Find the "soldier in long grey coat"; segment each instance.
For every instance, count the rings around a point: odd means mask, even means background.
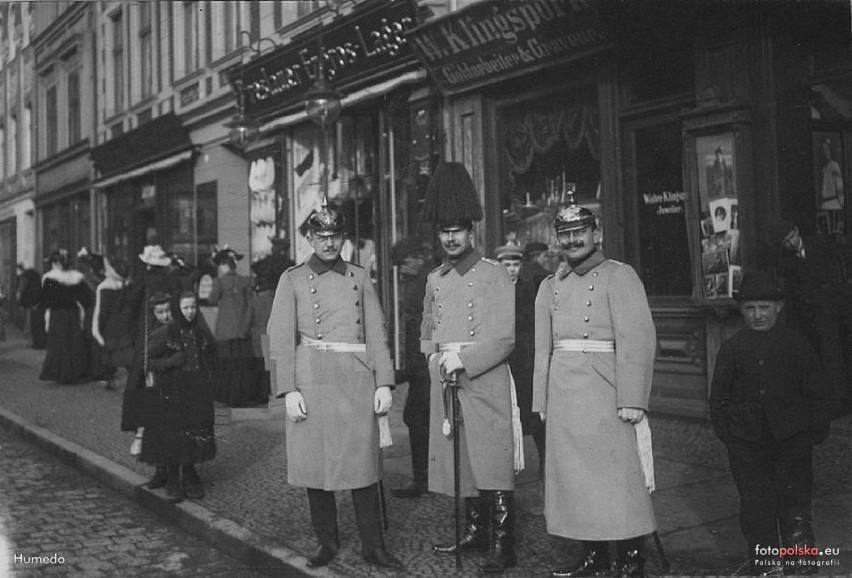
[[[439,240],[446,254],[445,262],[428,275],[421,330],[421,351],[427,355],[431,381],[429,487],[430,491],[454,495],[453,441],[442,433],[442,426],[447,414],[441,376],[457,373],[460,386],[458,393],[464,425],[451,435],[459,435],[461,494],[466,497],[467,526],[460,545],[461,550],[492,551],[482,570],[486,572],[500,572],[515,565],[514,533],[515,513],[513,500],[515,443],[512,425],[512,385],[507,359],[514,346],[514,288],[503,265],[483,258],[473,247],[473,222],[482,216],[472,183],[463,165],[456,163],[445,163],[437,168],[429,186],[424,214],[432,201],[445,212],[435,211]],[[466,206],[435,199],[442,194],[451,197],[457,193],[475,201]],[[455,554],[457,544],[451,542],[434,546],[437,553]],[[489,541],[489,516],[492,535]]]
[[[272,372],[272,397],[285,399],[287,418],[286,437],[288,484],[307,488],[313,526],[319,544],[315,554],[308,559],[308,567],[326,566],[337,554],[339,547],[335,491],[351,489],[364,560],[381,567],[401,569],[403,564],[387,551],[384,544],[379,505],[379,432],[376,415],[385,415],[391,406],[394,378],[382,312],[368,272],[362,268],[343,261],[340,256],[344,239],[342,214],[325,206],[310,217],[308,240],[315,252],[307,261],[286,271],[279,280],[267,329],[269,365]]]
[[[534,391],[533,410],[540,412],[547,422],[545,481],[545,514],[548,533],[583,541],[585,555],[575,568],[553,570],[554,577],[595,576],[611,571],[608,541],[618,541],[617,560],[619,576],[643,576],[642,547],[645,535],[655,531],[656,524],[638,450],[634,425],[642,422],[648,403],[656,344],[655,329],[642,283],[631,266],[604,258],[598,247],[601,238],[594,213],[573,204],[559,212],[555,224],[557,236],[568,257],[568,268],[543,280],[536,298]]]

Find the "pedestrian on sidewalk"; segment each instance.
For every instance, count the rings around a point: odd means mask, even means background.
[[[45,310],[45,326],[47,334],[47,348],[40,376],[40,380],[57,382],[61,384],[77,384],[89,381],[89,353],[84,335],[85,308],[90,304],[90,292],[81,273],[70,266],[70,259],[67,251],[63,249],[52,253],[50,258],[51,268],[42,278],[42,299]]]
[[[44,349],[46,342],[46,336],[44,326],[44,310],[41,304],[41,276],[37,270],[26,266],[23,262],[17,264],[18,272],[18,291],[17,298],[18,306],[22,308],[25,315],[29,313],[31,341],[31,347],[35,349]]]
[[[114,378],[117,368],[123,368],[128,372],[132,362],[134,353],[132,311],[127,283],[130,268],[123,259],[105,259],[105,278],[97,287],[91,330],[94,338],[106,352],[103,363],[109,368],[106,372],[108,379],[106,390],[115,390]]]
[[[651,451],[646,445],[637,445],[637,433],[649,440],[645,413],[649,402],[656,346],[656,332],[643,284],[631,266],[605,258],[600,248],[601,234],[594,212],[576,205],[571,198],[569,206],[559,211],[554,223],[556,235],[566,255],[565,269],[544,279],[536,297],[534,390],[533,407],[546,420],[545,515],[548,533],[581,541],[585,551],[577,566],[551,571],[554,577],[598,576],[612,572],[609,541],[617,541],[616,576],[644,577],[643,538],[657,529],[649,492],[653,485],[640,457],[640,450]]]
[[[732,474],[740,496],[740,523],[748,548],[747,553],[752,573],[759,575],[777,574],[816,575],[816,567],[801,564],[802,558],[794,556],[778,559],[762,549],[816,546],[812,517],[813,471],[813,447],[827,437],[831,415],[831,389],[813,347],[798,333],[783,326],[778,320],[784,305],[781,287],[765,273],[744,274],[737,297],[745,328],[723,343],[717,356],[710,399],[711,420],[715,433],[726,446]]]
[[[245,331],[245,320],[251,297],[251,282],[249,277],[236,273],[237,262],[244,256],[226,246],[214,254],[213,259],[218,268],[218,273],[207,300],[210,305],[219,305],[214,334],[216,339],[217,356],[215,380],[216,400],[230,407],[242,407],[247,405],[254,392],[254,364],[250,341]]]
[[[431,380],[429,490],[446,495],[455,495],[453,436],[459,436],[460,493],[465,499],[467,525],[459,547],[463,551],[490,551],[481,570],[488,573],[499,573],[516,565],[514,487],[516,470],[522,468],[520,423],[513,425],[514,395],[508,358],[514,347],[514,289],[505,267],[484,257],[473,246],[473,222],[482,219],[483,213],[472,181],[462,163],[445,163],[438,166],[429,182],[423,218],[435,224],[441,245],[446,255],[443,264],[429,274],[425,292],[421,333],[421,352],[427,355]],[[459,386],[458,395],[463,422],[458,431],[444,432],[445,423],[455,427],[447,410],[450,387],[444,388],[445,380],[454,375]],[[436,553],[455,554],[457,546],[453,540],[433,546]]]
[[[92,330],[97,288],[106,277],[104,255],[91,252],[84,246],[77,254],[77,260],[80,270],[84,277],[89,296],[88,304],[85,309],[85,323],[84,338],[89,355],[89,374],[92,380],[102,382],[106,387],[111,382],[116,369],[108,364],[108,353],[105,347],[98,342],[93,335]]]
[[[214,419],[212,365],[215,355],[215,341],[206,326],[199,323],[196,293],[182,290],[172,301],[172,322],[158,327],[152,332],[149,347],[148,370],[152,372],[157,411],[147,413],[144,429],[140,461],[166,468],[166,492],[171,502],[179,502],[185,497],[198,500],[204,497],[203,487],[195,465],[213,459],[216,454],[214,431]]]
[[[419,497],[428,490],[429,434],[430,380],[426,358],[420,353],[420,328],[422,321],[423,304],[428,274],[432,267],[432,247],[426,240],[418,236],[408,236],[394,245],[391,252],[393,263],[398,267],[401,290],[400,319],[403,329],[405,367],[396,378],[396,382],[407,381],[408,390],[403,413],[404,424],[408,427],[412,466],[412,479],[407,485],[390,490],[395,497],[406,499]]]
[[[344,240],[344,220],[341,213],[329,206],[324,198],[321,210],[309,216],[307,239],[314,252],[307,261],[283,273],[279,281],[268,326],[269,356],[274,398],[285,400],[286,414],[287,483],[307,488],[312,523],[319,545],[308,561],[309,568],[327,565],[336,555],[340,547],[334,491],[351,490],[364,560],[374,565],[401,570],[404,565],[386,550],[380,512],[380,425],[386,426],[394,379],[383,315],[369,272],[363,268],[343,261],[340,255]]]
[[[523,262],[524,249],[512,239],[507,244],[497,248],[495,257],[505,267],[514,286],[515,302],[515,347],[508,359],[509,365],[514,379],[523,434],[532,436],[538,453],[540,473],[543,479],[545,456],[545,428],[538,413],[532,411],[535,326],[535,301],[537,292],[541,282],[547,275],[546,271],[537,272],[527,268],[528,264]]]
[[[131,416],[137,425],[130,452],[134,456],[141,456],[143,447],[146,451],[146,459],[140,460],[155,466],[155,473],[146,485],[151,490],[165,487],[167,480],[166,462],[155,460],[156,450],[154,444],[156,428],[148,441],[145,437],[145,428],[150,423],[161,424],[165,412],[161,390],[154,387],[156,383],[155,376],[152,370],[150,355],[151,338],[158,328],[164,327],[172,322],[172,298],[168,293],[158,292],[152,295],[147,303],[148,311],[147,317],[153,321],[146,332],[147,346],[143,348],[143,361],[138,370],[143,373],[142,386],[131,388],[128,384],[125,389],[124,404],[122,411],[122,430],[126,430],[124,421],[126,417]],[[128,379],[129,384],[135,368],[131,367]],[[164,365],[161,360],[158,364],[162,371]]]

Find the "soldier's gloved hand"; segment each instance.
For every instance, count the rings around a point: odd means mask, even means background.
[[[543,425],[546,421],[546,412],[539,412],[540,419]]]
[[[381,386],[376,389],[374,395],[374,410],[377,415],[385,415],[390,410],[392,403],[391,389],[387,386]]]
[[[450,374],[454,372],[460,372],[464,370],[464,366],[457,352],[445,352],[441,354],[440,364],[446,374]]]
[[[285,400],[286,412],[289,419],[291,419],[295,424],[308,418],[305,404],[302,394],[296,390],[285,395]]]
[[[627,422],[634,424],[641,422],[644,416],[644,410],[640,408],[619,408],[618,411],[618,416],[622,421]]]

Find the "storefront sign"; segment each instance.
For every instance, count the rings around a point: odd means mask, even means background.
[[[317,31],[312,31],[302,38],[298,37],[291,43],[253,60],[231,74],[233,84],[241,83],[248,115],[255,117],[301,103],[305,93],[314,85],[317,77],[318,58],[322,58],[325,77],[339,90],[351,86],[368,77],[412,64],[416,61],[405,34],[415,26],[415,3],[407,0],[396,0],[388,3],[373,3],[366,11],[356,12],[325,27],[321,39]]]
[[[654,214],[661,215],[684,214],[684,204],[686,200],[686,193],[682,192],[676,192],[666,191],[661,193],[644,193],[642,196],[645,207],[655,207]]]
[[[453,93],[518,75],[584,55],[602,49],[606,36],[591,0],[493,0],[473,4],[466,8],[430,22],[410,32],[408,36],[413,48],[444,92]]]

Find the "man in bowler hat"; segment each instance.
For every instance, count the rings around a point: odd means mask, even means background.
[[[718,354],[713,377],[710,404],[712,425],[717,436],[726,446],[732,473],[740,498],[740,525],[748,546],[747,554],[755,574],[768,575],[782,571],[795,575],[815,573],[815,567],[805,565],[795,556],[781,560],[771,557],[765,549],[816,545],[812,517],[813,467],[813,447],[827,436],[830,417],[828,403],[830,391],[814,350],[801,335],[779,324],[779,316],[784,306],[781,288],[771,277],[761,273],[748,273],[743,277],[737,297],[745,328],[723,343]]]

